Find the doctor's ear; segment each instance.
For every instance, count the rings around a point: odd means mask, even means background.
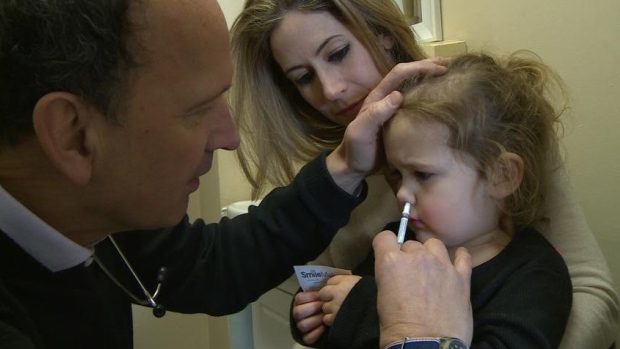
[[[88,183],[91,177],[92,163],[94,156],[94,114],[99,113],[92,105],[76,95],[65,92],[52,92],[42,97],[37,103],[33,112],[33,124],[36,136],[43,150],[54,167],[76,185],[84,185]]]
[[[489,183],[492,197],[496,199],[502,199],[514,193],[519,187],[523,179],[524,167],[523,159],[518,154],[507,152],[499,156],[495,161],[491,169],[489,177]]]

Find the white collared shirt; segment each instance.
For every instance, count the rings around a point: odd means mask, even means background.
[[[82,246],[74,242],[47,224],[24,206],[0,186],[0,231],[2,231],[33,258],[52,272],[56,272],[71,268],[82,263],[90,264],[94,250]]]

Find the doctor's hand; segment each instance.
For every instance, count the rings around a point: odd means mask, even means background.
[[[463,247],[456,251],[454,264],[453,264],[443,243],[436,239],[430,239],[423,244],[416,241],[406,241],[400,250],[393,232],[385,231],[377,235],[372,243],[375,253],[375,274],[378,290],[377,304],[380,321],[380,343],[382,348],[395,341],[401,340],[405,337],[436,337],[440,336],[461,338],[468,346],[471,342],[473,330],[473,320],[470,299],[471,257]]]
[[[381,128],[385,122],[391,118],[402,102],[402,95],[397,90],[407,78],[419,75],[440,75],[446,72],[447,59],[435,58],[426,60],[399,64],[395,66],[369,94],[366,98],[360,113],[347,127],[342,141],[333,152],[328,155],[326,160],[328,170],[337,185],[344,190],[353,194],[364,178],[369,175],[378,171],[385,163],[382,143],[380,137]]]
[[[355,285],[361,278],[361,276],[353,275],[335,275],[328,280],[326,285],[319,291],[319,297],[324,303],[322,308],[324,316],[323,319],[323,323],[328,326],[332,326],[339,310],[346,297]]]
[[[325,331],[326,327],[323,322],[324,315],[322,309],[324,302],[320,300],[319,295],[317,291],[307,292],[297,292],[294,298],[292,312],[292,316],[296,326],[301,333],[303,341],[307,344],[310,345],[317,341]]]

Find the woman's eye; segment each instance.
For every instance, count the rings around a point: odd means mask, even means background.
[[[415,177],[422,181],[425,181],[430,179],[433,175],[432,173],[416,171],[415,173]]]
[[[307,72],[300,77],[295,79],[294,82],[295,84],[299,86],[303,86],[309,84],[312,80],[312,74],[309,72]]]
[[[328,59],[331,62],[339,62],[343,60],[346,57],[350,50],[350,45],[347,45],[330,55]]]

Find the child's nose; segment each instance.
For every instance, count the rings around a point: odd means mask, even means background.
[[[416,201],[415,198],[413,191],[408,189],[403,186],[401,186],[397,192],[396,196],[399,202],[403,204],[403,206],[405,202],[409,202],[412,205],[414,205]]]

